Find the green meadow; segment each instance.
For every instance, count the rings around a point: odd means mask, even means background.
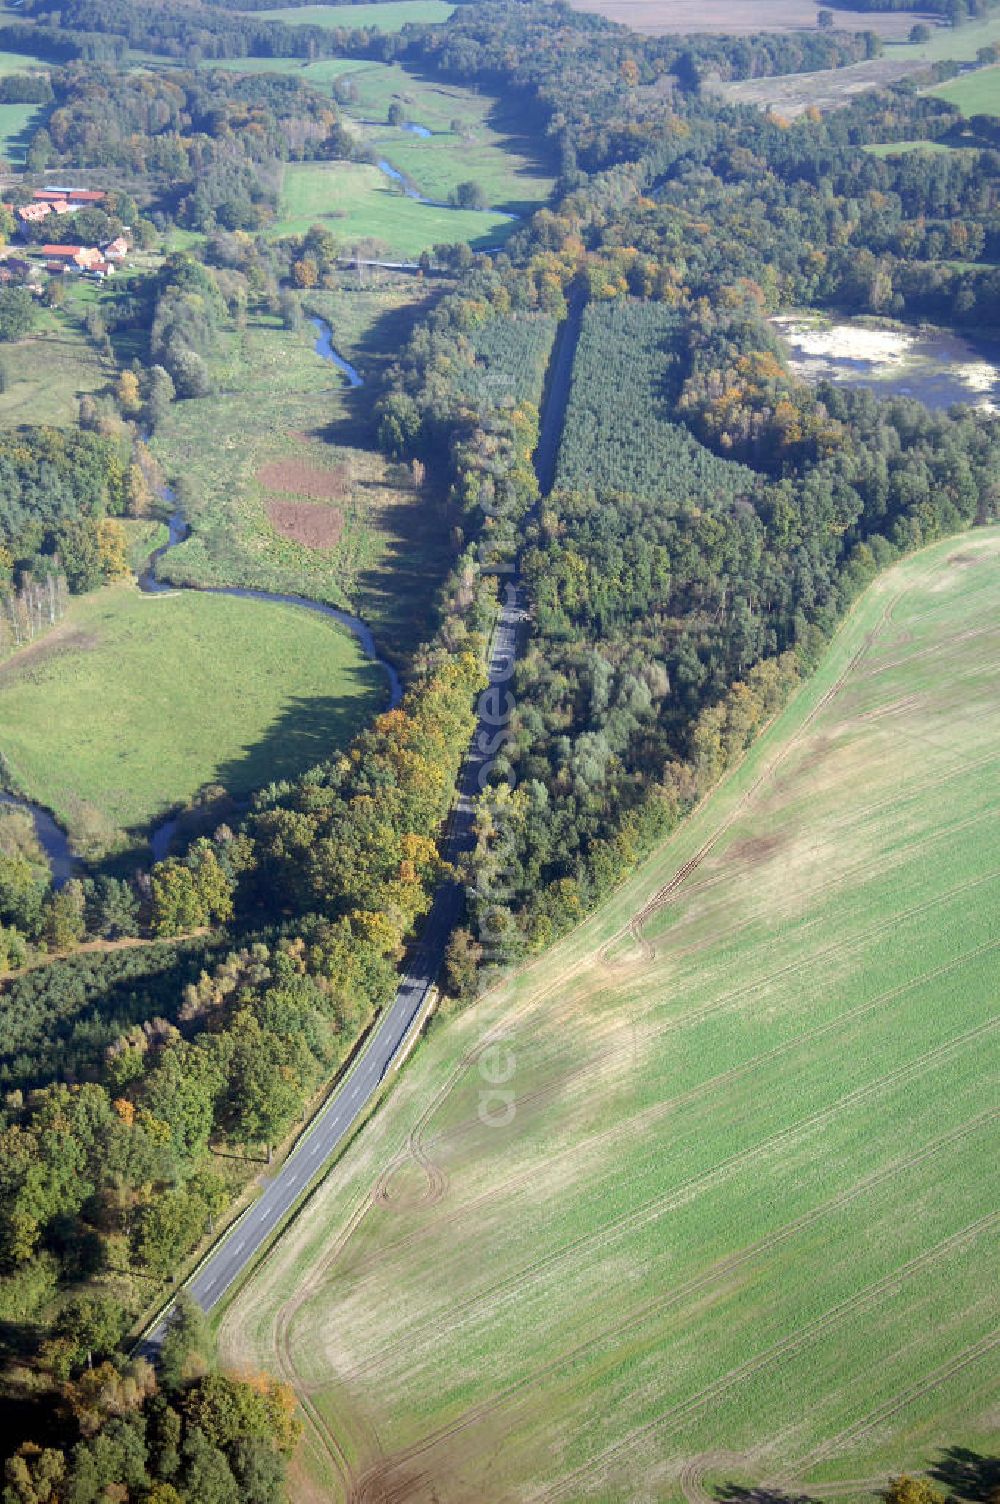
[[[0,748],[9,779],[17,788],[50,809],[90,853],[120,845],[123,833],[139,844],[150,823],[209,784],[221,784],[237,796],[306,769],[346,743],[385,699],[385,679],[348,634],[317,614],[294,607],[185,592],[146,596],[124,585],[73,600],[66,619],[37,644],[0,665]]]
[[[46,107],[35,104],[0,104],[0,153],[8,162],[19,165],[24,163],[28,144],[35,130],[44,122]]]
[[[935,87],[927,92],[947,101],[959,109],[965,117],[970,117],[977,114],[1000,115],[1000,65],[994,65],[956,78]]]
[[[269,1368],[296,1387],[306,1428],[292,1489],[299,1498],[522,1499],[618,1504],[764,1497],[870,1498],[890,1473],[932,1466],[949,1447],[992,1453],[999,1406],[996,1102],[999,867],[995,799],[999,736],[1000,528],[943,541],[892,568],[862,596],[814,674],[737,768],[604,907],[548,952],[464,1011],[437,1018],[381,1105],[220,1319],[218,1343],[227,1364]]]
[[[407,196],[374,165],[352,162],[290,164],[285,167],[278,221],[271,227],[274,235],[303,234],[314,225],[323,225],[348,249],[366,241],[391,258],[414,259],[435,244],[465,242],[484,249],[502,242],[517,223],[499,214],[456,209],[421,203]]]
[[[384,4],[337,5],[312,4],[252,12],[254,19],[275,20],[291,25],[312,25],[331,29],[338,28],[356,29],[376,27],[385,32],[400,31],[405,24],[439,24],[447,20],[456,8],[445,0],[387,0]]]
[[[932,26],[929,40],[924,43],[885,43],[884,56],[890,59],[916,59],[930,61],[952,60],[957,61],[975,61],[978,49],[1000,40],[1000,16],[995,14],[984,19],[959,26]]]
[[[957,149],[944,142],[917,140],[869,144],[862,149],[875,157],[884,158],[921,151],[936,155],[945,154]]]
[[[25,423],[41,423],[65,426],[76,423],[80,396],[105,391],[113,382],[115,375],[112,365],[104,360],[79,321],[69,313],[46,311],[41,315],[39,332],[17,343],[5,344],[0,351],[0,369],[4,373],[0,396],[0,423],[9,426]]]

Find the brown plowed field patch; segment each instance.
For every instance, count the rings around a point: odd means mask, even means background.
[[[339,509],[307,502],[297,502],[275,498],[270,498],[267,503],[267,515],[273,527],[282,537],[311,548],[334,548],[339,541],[343,528],[343,516]]]
[[[256,472],[256,479],[270,490],[307,496],[322,500],[343,499],[348,495],[350,486],[350,469],[344,464],[331,469],[321,469],[301,460],[286,459],[273,461],[263,466]]]
[[[763,31],[792,32],[816,30],[817,7],[811,0],[571,0],[572,9],[595,12],[645,34],[656,35],[712,32],[735,35],[753,34]],[[832,7],[835,27],[851,31],[869,28],[890,39],[904,40],[914,20],[926,20],[933,28],[940,24],[939,16],[906,12],[860,13]]]

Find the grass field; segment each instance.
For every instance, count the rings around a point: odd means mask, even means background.
[[[125,585],[74,600],[65,621],[35,646],[0,665],[0,748],[16,786],[53,811],[72,835],[82,836],[89,850],[115,844],[115,832],[125,831],[138,841],[155,816],[190,798],[205,784],[220,783],[237,796],[307,768],[343,745],[385,699],[385,677],[366,659],[351,636],[322,617],[299,608],[190,593],[144,595]]]
[[[355,58],[328,58],[312,62],[296,57],[260,58],[245,57],[220,60],[203,60],[200,66],[204,69],[217,69],[248,74],[275,73],[293,75],[318,87],[322,87],[348,74],[352,75],[370,68],[376,69],[385,65],[360,62]]]
[[[114,370],[104,360],[73,315],[44,311],[38,333],[20,342],[4,345],[0,354],[0,368],[3,372],[3,389],[0,393],[0,425],[9,426],[25,423],[44,423],[67,427],[76,423],[80,396],[105,390],[114,378]]]
[[[539,132],[532,132],[523,115],[515,116],[492,96],[418,75],[397,65],[369,65],[341,80],[341,91],[351,91],[344,108],[364,122],[363,137],[413,182],[426,197],[444,201],[459,182],[474,180],[483,188],[488,204],[522,214],[531,212],[550,196],[554,179],[538,152]],[[402,104],[408,120],[433,132],[429,138],[385,124],[391,105]]]
[[[41,71],[46,69],[50,66],[41,59],[30,55],[0,50],[0,77],[5,77],[13,74],[32,71]]]
[[[384,4],[337,5],[314,4],[252,12],[254,19],[269,19],[292,25],[298,24],[334,28],[358,29],[375,27],[386,32],[397,32],[406,24],[438,24],[447,20],[456,8],[445,0],[387,0]]]
[[[894,43],[886,48],[886,55],[890,57],[907,57],[927,61],[974,61],[979,48],[1000,40],[1000,15],[994,14],[985,19],[954,28],[949,26],[933,27],[930,39],[925,44]],[[911,13],[911,21],[917,18]]]
[[[371,622],[384,645],[401,654],[418,642],[448,548],[409,479],[389,465],[373,446],[371,408],[377,372],[401,347],[427,288],[410,278],[404,284],[312,295],[312,306],[331,321],[337,346],[369,379],[364,388],[350,392],[342,375],[315,354],[313,328],[290,334],[273,322],[253,321],[245,331],[224,333],[213,367],[218,395],[174,404],[151,444],[172,482],[178,484],[193,535],[163,561],[169,578],[184,585],[238,584],[309,597],[358,610]],[[342,523],[336,547],[314,548],[274,528],[267,506],[274,498],[336,510]],[[311,478],[281,468],[295,463],[314,473]]]
[[[47,107],[34,104],[0,104],[0,153],[6,161],[16,165],[23,164],[29,143],[35,130],[44,120]]]
[[[406,259],[415,259],[421,251],[439,243],[465,242],[484,249],[502,242],[516,223],[498,214],[453,209],[420,202],[401,193],[376,166],[363,163],[333,162],[289,164],[285,167],[279,216],[271,231],[276,235],[301,234],[318,223],[329,229],[347,249],[366,239],[379,242],[389,254]]]
[[[869,1498],[890,1471],[933,1465],[947,1446],[994,1452],[998,1408],[996,1075],[998,678],[1000,528],[945,541],[890,570],[859,602],[816,673],[723,785],[592,919],[473,1009],[436,1022],[375,1116],[220,1321],[220,1352],[234,1366],[267,1365],[297,1386],[307,1427],[292,1488],[297,1500],[600,1501]]]
[[[874,156],[884,158],[921,151],[936,154],[947,153],[959,148],[952,147],[948,143],[922,140],[909,140],[865,145],[862,149]]]
[[[1000,64],[975,71],[935,87],[928,92],[953,104],[967,117],[979,114],[1000,115]]]
[[[729,102],[755,105],[762,109],[771,108],[788,118],[794,118],[812,105],[824,112],[844,107],[863,91],[896,83],[914,71],[914,62],[901,54],[907,49],[891,48],[880,58],[856,63],[842,68],[758,78],[710,85],[710,89]]]

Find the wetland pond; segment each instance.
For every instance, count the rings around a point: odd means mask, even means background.
[[[962,402],[990,412],[1000,413],[1000,342],[974,342],[948,331],[927,326],[878,325],[875,321],[830,320],[810,313],[793,313],[774,317],[770,321],[782,341],[790,369],[800,379],[813,383],[823,380],[870,390],[882,397],[910,396],[932,409],[943,409]]]

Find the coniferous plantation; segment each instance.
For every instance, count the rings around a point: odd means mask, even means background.
[[[450,1205],[424,1121],[462,1174],[481,1162],[483,1206],[525,1184],[509,1224],[534,1237],[538,1185],[572,1145],[577,1082],[601,1071],[580,1042],[628,1027],[643,1122],[627,1129],[693,1186],[756,1154],[723,1106],[671,1137],[671,1114],[712,1099],[692,1065],[730,1058],[714,1035],[640,1078],[648,1036],[622,971],[649,967],[649,998],[690,996],[695,1021],[757,964],[759,936],[726,871],[697,869],[741,820],[736,867],[769,860],[841,788],[845,808],[809,848],[829,853],[822,884],[799,848],[778,888],[804,895],[825,956],[860,920],[821,909],[842,871],[869,878],[835,846],[869,784],[873,829],[919,744],[930,748],[927,788],[950,788],[933,719],[885,742],[944,693],[935,665],[947,660],[952,724],[983,700],[1000,473],[996,351],[1000,282],[1000,119],[962,113],[925,89],[956,71],[950,62],[793,117],[726,102],[722,84],[875,63],[884,47],[864,19],[778,34],[647,36],[558,2],[466,0],[443,25],[298,24],[295,4],[24,0],[0,25],[0,51],[31,63],[0,83],[5,103],[37,106],[0,223],[0,780],[15,803],[0,803],[0,1400],[6,1414],[4,1504],[278,1504],[283,1497],[481,1499],[494,1486],[451,1438],[489,1418],[477,1457],[504,1451],[506,1402],[526,1382],[501,1335],[449,1348],[468,1314],[579,1247],[603,1280],[602,1217],[617,1231],[657,1203],[638,1165],[591,1205],[553,1178],[541,1199],[565,1212],[568,1243],[525,1264],[461,1264],[469,1207],[455,1202],[456,1238],[436,1255],[455,1307],[441,1314],[441,1375],[414,1327],[414,1388],[387,1367],[391,1457],[354,1396],[405,1337],[381,1327],[395,1237],[431,1247]],[[259,733],[254,788],[231,762],[187,794],[166,825],[54,842],[4,744],[4,675],[43,706],[46,663],[87,687],[87,603],[143,595],[150,614],[171,611],[170,586],[257,590],[246,630],[267,634],[268,599],[348,607],[386,685],[350,710],[301,697]],[[666,1283],[700,1302],[701,1336],[658,1328],[662,1288],[647,1291],[654,1346],[641,1360],[611,1352],[591,1387],[592,1332],[546,1355],[544,1322],[518,1310],[540,1395],[563,1360],[588,1376],[546,1445],[495,1484],[495,1497],[776,1498],[799,1477],[762,1421],[758,1448],[698,1430],[717,1383],[777,1369],[739,1341],[781,1358],[815,1329],[817,1357],[835,1316],[806,1314],[800,1263],[759,1329],[714,1314],[711,1277],[680,1260]],[[431,131],[407,117],[420,88],[477,91],[505,131],[516,117],[554,188],[547,205],[504,222],[501,244],[464,228],[489,201],[472,179],[442,203],[379,154],[352,82],[394,70],[387,124],[460,156],[477,145],[467,119]],[[945,1447],[985,1437],[993,1390],[912,1423],[860,1338],[834,1366],[875,1396],[830,1416],[804,1461],[821,1470],[877,1428],[879,1447],[818,1487],[900,1504],[944,1504],[922,1472]],[[961,1364],[978,1361],[990,1291],[977,1240],[995,1206],[976,1206],[965,1159],[950,1178],[915,1185],[934,1257],[902,1212],[875,1202],[855,1267],[876,1293],[897,1287],[870,1262],[896,1215],[906,1279],[955,1248]],[[961,342],[978,374],[965,403],[929,407],[896,369],[874,390],[832,361],[810,382],[794,374],[778,316],[796,314],[903,342],[916,327]],[[516,993],[541,1040],[517,1133],[550,1108],[559,1131],[506,1164],[463,1091],[513,976],[543,976],[546,1003]],[[365,1084],[350,1124],[294,1191],[300,1214],[279,1243],[280,1220],[204,1312],[187,1276],[240,1239],[314,1110]],[[311,166],[434,213],[457,229],[410,260],[321,204],[316,225],[286,232],[288,173]],[[960,932],[987,968],[990,875],[947,855],[939,881],[969,904],[963,928],[937,918],[934,859],[911,869],[902,825],[885,833],[910,894],[896,930],[940,975],[959,962],[934,950]],[[926,1063],[976,1040],[982,1067],[929,1102],[948,1144],[977,1135],[989,1112],[987,981],[913,1010]],[[897,1065],[848,975],[853,1034],[819,1079],[770,1077],[765,1102],[824,1125],[840,1108],[810,1102],[854,1058]],[[821,762],[848,724],[862,753],[841,784],[776,783],[774,830],[757,826],[757,789],[808,732]],[[784,1194],[778,1184],[714,1223],[706,1248],[726,1272],[782,1243],[765,1219]],[[423,967],[438,1011],[416,1047],[419,1111],[402,1047],[367,1082],[365,1061]],[[977,742],[962,763],[960,828],[985,830],[990,750]],[[876,1188],[901,1149],[896,1109],[858,1121]],[[857,929],[888,1009],[909,987],[906,954]],[[350,1331],[299,1330],[290,1300],[324,1303],[339,1279]],[[953,1498],[991,1501],[994,1463],[968,1451],[966,1474],[937,1475]],[[834,1313],[857,1308],[819,1237],[803,1250]],[[628,1472],[664,1411],[680,1428],[661,1474]],[[756,1053],[712,1074],[737,1095],[757,1061],[782,1062],[766,1015]],[[656,1244],[613,1266],[607,1288],[636,1289],[658,1268]],[[69,727],[50,728],[61,799],[75,809],[74,769]],[[900,693],[868,705],[867,664],[887,630],[901,634],[875,667]],[[44,422],[15,404],[34,365],[54,392]],[[703,880],[703,904],[670,932],[670,895]],[[989,12],[976,0],[922,7],[954,28]],[[170,739],[186,738],[183,665],[171,676]],[[500,1413],[462,1397],[495,1362]],[[351,385],[314,388],[325,337]],[[804,1030],[834,1029],[819,981],[815,1019],[797,997]],[[718,1355],[718,1374],[686,1399],[682,1376]],[[806,940],[758,988],[813,962]],[[831,1127],[830,1166],[851,1165],[853,1147]],[[845,684],[852,698],[842,726],[829,708]],[[922,1349],[909,1382],[934,1387]],[[845,1104],[877,1091],[843,1078]],[[307,646],[283,617],[290,661]],[[788,1203],[796,1231],[820,1213]],[[958,1043],[937,1039],[953,1005]],[[775,1118],[762,1145],[794,1133]],[[775,1433],[794,1429],[775,1396]]]

